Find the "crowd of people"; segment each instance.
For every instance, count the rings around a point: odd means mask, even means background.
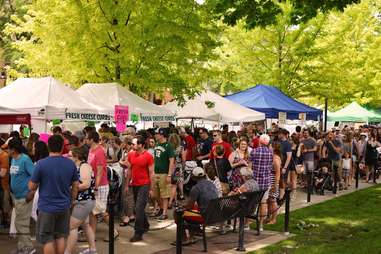
[[[238,131],[230,131],[227,125],[215,130],[196,128],[192,131],[188,128],[171,126],[167,128],[152,129],[136,131],[135,127],[129,127],[122,135],[105,123],[98,130],[91,126],[73,133],[58,126],[54,127],[48,140],[42,140],[35,132],[26,138],[16,131],[0,136],[0,172],[1,182],[0,219],[3,226],[15,225],[19,245],[14,253],[36,253],[30,234],[30,217],[36,220],[36,241],[43,246],[43,253],[75,254],[78,239],[84,235],[89,247],[79,253],[96,254],[97,223],[109,221],[108,213],[110,196],[116,197],[116,204],[121,227],[134,223],[134,234],[130,242],[141,241],[150,228],[149,217],[162,221],[168,220],[171,208],[182,203],[186,209],[184,219],[190,223],[201,222],[209,201],[215,198],[260,190],[265,191],[260,208],[260,225],[276,223],[279,202],[288,187],[292,190],[291,197],[295,200],[297,187],[333,188],[333,182],[328,182],[325,176],[330,175],[339,192],[352,186],[357,172],[367,182],[376,182],[378,175],[381,134],[381,128],[366,126],[356,129],[346,126],[342,129],[335,128],[325,133],[319,132],[314,128],[302,128],[298,126],[293,133],[274,124],[266,131],[261,127],[251,123]],[[186,230],[184,244],[194,243],[192,230]],[[119,177],[119,184],[111,185],[113,174]],[[223,234],[227,225],[220,225],[219,229]],[[113,236],[118,239],[119,233],[116,229]]]

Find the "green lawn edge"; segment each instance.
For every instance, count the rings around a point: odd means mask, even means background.
[[[341,253],[350,254],[354,253],[381,254],[381,185],[376,185],[365,189],[361,190],[345,195],[314,205],[291,212],[290,217],[290,233],[294,234],[286,240],[259,250],[249,253],[252,254],[304,253],[318,254]],[[284,225],[284,215],[279,215],[277,224],[265,226],[266,230],[278,231],[282,232]]]

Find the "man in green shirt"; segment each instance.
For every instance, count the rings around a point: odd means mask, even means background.
[[[156,134],[155,139],[156,137],[157,143],[154,151],[155,169],[154,167],[155,175],[155,180],[153,189],[155,198],[159,200],[160,199],[162,215],[160,211],[158,215],[159,216],[158,220],[160,221],[168,219],[168,201],[170,197],[171,181],[171,177],[174,171],[174,161],[175,157],[174,148],[167,141],[168,134],[168,129],[160,128]]]

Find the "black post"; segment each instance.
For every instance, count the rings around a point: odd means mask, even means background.
[[[109,252],[107,253],[112,254],[114,254],[114,220],[115,214],[114,207],[115,203],[113,199],[114,198],[109,198]]]
[[[328,98],[325,98],[325,102],[324,115],[324,132],[328,131],[327,130],[327,121],[328,105]]]
[[[337,177],[338,172],[336,171],[338,171],[337,166],[333,166],[333,177],[334,185],[332,190],[333,194],[337,194],[337,181],[338,175]]]
[[[355,186],[357,190],[359,186],[359,162],[356,162],[356,165],[355,178],[356,181]]]
[[[307,201],[308,203],[311,202],[311,198],[312,186],[312,178],[313,172],[309,172],[311,171],[307,172]]]
[[[177,225],[176,238],[176,254],[181,254],[182,252],[182,236],[184,231],[183,226],[183,217],[184,211],[182,207],[181,206],[177,206],[175,212]]]
[[[245,247],[244,246],[244,220],[245,220],[244,216],[240,216],[239,219],[239,237],[238,246],[236,250],[239,251],[246,251]]]
[[[377,166],[377,162],[376,165],[373,165],[373,183],[376,184],[376,174]]]
[[[291,190],[290,188],[286,188],[285,193],[285,214],[284,227],[284,231],[287,236],[289,233],[289,226],[290,208],[290,196]]]

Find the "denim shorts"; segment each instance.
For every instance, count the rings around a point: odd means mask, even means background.
[[[58,213],[47,213],[40,211],[38,212],[37,227],[37,231],[36,238],[39,244],[45,244],[50,242],[61,238],[65,238],[69,235],[70,225],[70,208]]]

